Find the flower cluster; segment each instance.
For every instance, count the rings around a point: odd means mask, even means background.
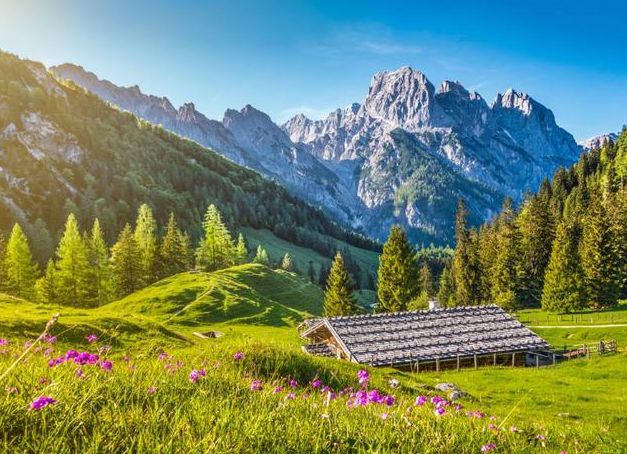
[[[190,372],[189,377],[189,381],[193,383],[197,383],[200,379],[205,377],[206,375],[206,370],[204,369],[200,369],[198,370],[194,369]]]
[[[30,409],[33,410],[40,410],[45,407],[47,406],[54,405],[57,401],[51,397],[47,396],[41,396],[36,399],[30,404]]]
[[[99,363],[99,355],[90,353],[86,351],[80,352],[73,350],[68,350],[65,354],[58,357],[50,359],[48,362],[49,367],[54,367],[60,364],[67,362],[73,362],[79,365],[93,365]]]
[[[98,341],[98,337],[97,335],[92,333],[87,336],[86,335],[86,340],[90,343],[94,343]]]

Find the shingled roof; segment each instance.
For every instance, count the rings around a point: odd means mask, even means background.
[[[459,357],[497,353],[510,353],[549,348],[545,341],[499,307],[493,305],[489,306],[446,308],[433,310],[336,317],[318,319],[307,328],[301,332],[301,337],[315,337],[316,331],[327,330],[343,350],[347,357],[356,362],[377,365],[397,365],[410,364],[417,361],[444,360]]]

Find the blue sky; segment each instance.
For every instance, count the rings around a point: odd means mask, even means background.
[[[219,1],[111,0],[104,2],[80,0],[0,0],[0,48],[52,65],[72,61],[119,85],[138,84],[146,94],[167,95],[176,106],[190,100],[209,117],[221,119],[225,108],[239,108],[248,103],[268,113],[278,123],[301,111],[316,119],[335,108],[363,100],[373,73],[408,65],[423,71],[436,87],[443,79],[458,80],[491,102],[496,93],[510,87],[527,92],[553,110],[559,123],[579,139],[619,129],[627,120],[627,7],[616,1],[564,1],[560,0],[494,1],[297,1]]]

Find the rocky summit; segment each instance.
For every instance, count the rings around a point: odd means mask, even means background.
[[[575,162],[581,150],[571,135],[558,126],[551,111],[528,95],[511,89],[497,96],[490,105],[476,92],[467,90],[459,82],[443,81],[437,90],[424,74],[410,67],[375,74],[363,103],[335,110],[322,120],[311,120],[300,113],[279,127],[264,113],[248,105],[239,110],[227,110],[222,121],[208,119],[189,102],[176,110],[167,98],[143,94],[138,87],[119,87],[75,65],[65,64],[50,69],[60,78],[69,79],[107,101],[138,116],[213,149],[235,162],[249,167],[283,185],[294,194],[327,211],[342,223],[379,239],[384,239],[391,225],[397,223],[404,225],[415,243],[450,243],[453,239],[453,222],[457,200],[462,197],[468,205],[471,223],[479,223],[497,212],[505,196],[520,200],[526,191],[537,189],[543,178],[550,177],[557,167]]]

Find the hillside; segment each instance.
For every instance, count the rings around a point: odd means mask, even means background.
[[[158,223],[163,226],[171,210],[181,225],[195,240],[200,232],[201,218],[209,203],[216,204],[231,228],[245,226],[268,229],[298,244],[315,247],[315,240],[320,233],[364,247],[377,248],[373,243],[342,229],[321,212],[289,194],[285,189],[197,144],[140,120],[131,114],[121,112],[73,84],[61,84],[40,64],[0,52],[0,214],[0,231],[8,231],[14,222],[20,222],[31,238],[38,261],[45,263],[68,213],[74,212],[85,229],[97,216],[110,243],[126,222],[131,221],[140,203],[148,203],[153,209]]]

